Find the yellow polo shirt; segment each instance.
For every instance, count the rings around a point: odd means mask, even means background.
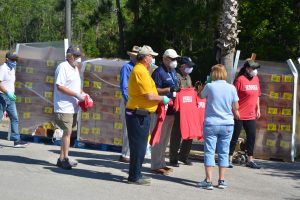
[[[130,109],[141,108],[148,110],[150,112],[155,112],[156,110],[158,105],[158,101],[151,101],[146,98],[145,94],[158,94],[155,84],[149,73],[149,72],[143,64],[139,63],[137,63],[134,67],[130,75],[128,83],[128,100],[126,108]]]

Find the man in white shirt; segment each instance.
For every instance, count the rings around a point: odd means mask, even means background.
[[[27,146],[29,144],[20,139],[19,126],[19,122],[17,110],[16,106],[15,83],[16,78],[15,74],[17,61],[18,59],[18,55],[14,52],[8,52],[6,55],[6,62],[2,65],[0,67],[0,121],[2,120],[4,112],[6,111],[10,120],[11,133],[10,140],[14,141],[14,147],[17,148],[23,148]]]
[[[68,48],[66,57],[66,61],[59,64],[55,72],[54,100],[54,104],[55,122],[58,127],[63,130],[63,134],[61,144],[61,149],[60,156],[57,161],[57,166],[66,169],[70,169],[77,166],[77,162],[71,162],[68,156],[69,152],[70,140],[72,132],[73,127],[75,127],[77,122],[77,115],[79,108],[78,103],[84,100],[85,96],[81,89],[81,82],[79,66],[81,62],[82,50],[79,46],[72,45]]]

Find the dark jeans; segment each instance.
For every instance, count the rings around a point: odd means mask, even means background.
[[[145,155],[148,141],[148,138],[150,126],[150,114],[149,114],[145,116],[141,116],[134,114],[130,112],[126,112],[126,121],[128,134],[130,153],[129,175],[128,180],[131,181],[136,181],[140,179],[142,177],[141,170]]]
[[[246,133],[246,151],[248,156],[253,156],[254,147],[255,143],[256,133],[256,120],[235,120],[234,129],[233,135],[230,144],[230,150],[229,154],[230,156],[233,155],[238,139],[239,138],[242,127],[243,127]]]
[[[181,140],[180,123],[180,114],[178,111],[175,115],[175,118],[171,134],[170,141],[170,161],[176,161],[180,160],[184,161],[187,160],[191,149],[193,140],[191,139],[185,140]],[[178,152],[179,150],[179,154]]]
[[[20,140],[19,125],[19,121],[18,114],[16,106],[16,102],[9,99],[6,94],[0,93],[0,121],[2,120],[3,114],[6,111],[10,120],[11,133],[10,140],[14,141],[18,141]]]

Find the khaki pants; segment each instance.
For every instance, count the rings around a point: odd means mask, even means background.
[[[174,121],[174,115],[167,115],[163,123],[161,131],[161,135],[159,143],[154,146],[151,150],[151,168],[152,170],[159,169],[165,167],[166,167],[165,156],[166,148],[169,142],[172,129]]]

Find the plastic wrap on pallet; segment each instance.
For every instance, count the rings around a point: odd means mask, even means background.
[[[54,73],[58,64],[64,60],[64,43],[62,42],[37,43],[25,44],[19,44],[18,50],[18,54],[21,58],[18,63],[16,73],[16,84],[15,82],[17,101],[17,108],[19,116],[19,126],[21,134],[29,134],[36,133],[36,135],[47,136],[44,130],[53,129],[53,123],[54,119],[53,110],[53,93]]]
[[[94,107],[87,112],[82,112],[81,116],[79,134],[79,141],[89,143],[97,144],[118,145],[122,145],[122,139],[123,125],[120,118],[120,105],[122,97],[119,86],[120,79],[119,75],[121,67],[127,62],[125,61],[119,61],[103,59],[87,60],[83,66],[84,73],[83,74],[84,79],[83,84],[83,90],[90,95],[94,102]]]

